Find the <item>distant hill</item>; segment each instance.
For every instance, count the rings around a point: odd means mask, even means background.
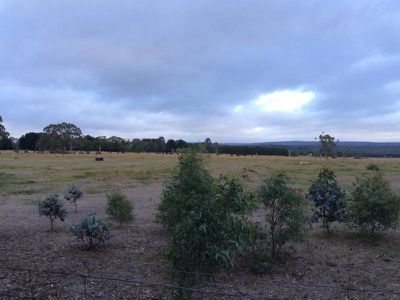
[[[346,142],[338,142],[335,151],[335,155],[342,156],[357,156],[380,157],[400,157],[400,142],[357,142],[350,141]],[[293,154],[304,155],[312,154],[315,155],[320,155],[320,144],[316,141],[279,141],[277,142],[247,143],[227,143],[231,145],[265,146],[276,147],[284,147],[290,150]]]

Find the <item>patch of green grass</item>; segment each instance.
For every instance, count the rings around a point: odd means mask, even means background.
[[[25,189],[21,190],[18,190],[9,192],[10,195],[32,195],[37,193],[36,190],[32,189]]]
[[[72,178],[79,179],[89,178],[88,177],[88,175],[82,174],[76,174],[78,175],[73,175]]]
[[[40,194],[48,191],[48,190],[41,188],[37,189],[29,188],[31,189],[14,190],[8,192],[9,195],[31,195]]]
[[[11,186],[12,185],[24,185],[37,183],[34,180],[30,179],[22,178],[14,174],[10,174],[2,172],[0,172],[0,186],[7,187]]]
[[[16,182],[14,183],[20,185],[29,184],[33,184],[37,182],[33,180],[25,179],[27,180],[22,180],[18,182]]]
[[[17,193],[18,187],[27,193],[29,189],[34,190],[43,186],[51,185],[60,190],[65,189],[64,185],[72,182],[92,186],[145,184],[162,181],[169,175],[177,162],[177,155],[157,155],[140,153],[112,154],[104,153],[105,161],[100,164],[96,163],[93,156],[89,155],[76,154],[66,155],[29,153],[22,155],[18,155],[19,159],[14,161],[14,154],[0,155],[0,184],[3,195],[12,192]],[[399,184],[400,159],[381,159],[355,160],[350,158],[336,159],[323,159],[308,157],[282,157],[254,156],[238,157],[226,155],[209,155],[207,167],[216,178],[222,173],[231,175],[240,176],[244,168],[253,169],[264,178],[277,171],[285,171],[296,187],[306,191],[310,184],[310,180],[315,180],[320,169],[324,166],[330,167],[336,172],[340,184],[347,190],[351,189],[351,184],[355,177],[367,173],[366,166],[370,163],[376,163],[385,173],[385,177],[398,188]],[[259,176],[252,176],[254,188],[262,180]],[[310,165],[301,165],[302,161],[310,162]],[[96,194],[101,192],[95,189],[91,193]]]
[[[14,180],[15,180],[16,175],[3,172],[0,172],[0,185],[4,185],[10,183]]]
[[[26,199],[22,201],[23,206],[24,205],[31,206],[37,206],[39,204],[40,200],[28,199]]]
[[[72,178],[81,179],[89,178],[97,176],[95,175],[97,174],[91,171],[86,171],[86,172],[79,174],[73,175]]]

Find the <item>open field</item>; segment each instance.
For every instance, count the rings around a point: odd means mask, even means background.
[[[96,162],[92,154],[47,154],[2,152],[0,156],[0,246],[2,265],[80,273],[109,277],[142,280],[170,284],[167,262],[162,255],[167,236],[161,227],[154,220],[164,180],[177,163],[177,155],[155,154],[104,154],[105,162]],[[278,264],[271,274],[260,276],[253,275],[243,266],[232,274],[218,278],[217,283],[203,289],[233,293],[240,298],[261,298],[265,297],[282,298],[373,298],[394,299],[400,295],[369,292],[363,293],[323,287],[328,286],[375,290],[400,291],[400,232],[389,232],[373,242],[361,238],[339,227],[330,237],[324,235],[318,227],[314,226],[306,243],[296,246],[297,253]],[[357,175],[367,173],[366,166],[372,162],[379,166],[396,191],[400,193],[400,159],[377,159],[357,160],[349,158],[325,159],[306,157],[240,157],[224,155],[216,156],[209,156],[208,165],[213,175],[225,174],[240,175],[246,167],[262,175],[268,175],[275,171],[286,171],[292,180],[295,187],[305,192],[323,164],[329,166],[336,171],[339,181],[348,192],[351,188],[351,183]],[[88,212],[95,212],[105,217],[106,192],[115,188],[121,189],[135,203],[134,221],[120,229],[114,227],[109,245],[94,252],[80,251],[75,240],[68,232],[68,226]],[[54,233],[48,232],[49,224],[45,218],[38,215],[37,203],[50,193],[63,194],[70,183],[78,184],[85,194],[77,213],[73,212],[73,205],[68,205],[70,213],[64,224],[56,220]],[[142,298],[159,298],[168,293],[160,288],[127,284],[94,279],[87,283],[87,295],[94,298],[131,298],[138,295]],[[36,275],[35,293],[40,297],[46,296],[72,298],[81,298],[84,288],[79,278],[51,276],[52,286],[41,286],[49,277]],[[26,274],[0,269],[0,292],[11,289],[17,297],[27,291],[17,291],[14,287],[26,285]],[[259,181],[258,177],[253,175],[248,187],[253,188]]]

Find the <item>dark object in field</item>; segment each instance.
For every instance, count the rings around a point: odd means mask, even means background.
[[[96,156],[95,161],[104,161],[104,158],[102,157],[97,157]]]

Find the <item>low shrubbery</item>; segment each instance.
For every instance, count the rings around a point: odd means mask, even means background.
[[[70,226],[70,230],[74,236],[75,236],[81,241],[85,248],[85,249],[90,250],[96,248],[98,245],[103,244],[109,239],[109,226],[102,221],[94,212],[82,218],[79,222],[75,224]]]
[[[351,223],[361,231],[371,233],[398,227],[399,223],[400,207],[400,198],[392,189],[388,181],[384,179],[382,173],[376,172],[371,175],[367,175],[357,178],[353,185],[353,190],[349,199],[349,208],[348,212]]]
[[[126,196],[119,191],[113,191],[107,195],[107,206],[106,210],[107,214],[119,222],[120,227],[122,223],[131,221],[133,219],[132,210],[133,212],[133,207],[132,203],[128,200]]]
[[[50,221],[51,227],[51,231],[53,231],[53,225],[54,221],[58,218],[62,221],[64,221],[67,216],[67,212],[62,202],[59,200],[58,195],[54,194],[53,195],[49,195],[46,199],[40,202],[39,203],[39,214],[47,217]]]
[[[278,173],[264,180],[258,191],[260,199],[266,211],[266,219],[268,230],[267,239],[270,245],[270,255],[273,260],[277,253],[287,242],[298,242],[303,240],[306,229],[307,219],[305,215],[305,201],[303,196],[295,190],[289,187],[288,182],[288,177],[282,173]]]
[[[174,277],[179,285],[189,286],[203,279],[199,274],[214,273],[226,268],[235,268],[239,258],[241,263],[245,262],[253,272],[264,273],[270,270],[277,261],[278,255],[286,251],[289,244],[303,241],[306,234],[308,220],[321,223],[323,228],[329,232],[335,222],[347,223],[361,232],[376,232],[399,227],[400,198],[393,190],[376,165],[370,164],[366,169],[374,171],[355,179],[352,191],[347,194],[340,188],[335,173],[330,168],[323,168],[309,188],[307,196],[313,206],[311,218],[307,217],[305,196],[290,186],[288,177],[283,173],[276,173],[263,180],[254,193],[248,191],[241,180],[235,177],[222,175],[215,180],[206,168],[206,162],[203,155],[193,150],[180,154],[178,165],[165,183],[156,220],[163,225],[171,238],[165,252],[175,272]],[[72,233],[88,251],[104,243],[110,238],[109,227],[95,213],[83,217],[79,222],[69,227]],[[106,212],[120,224],[133,220],[133,205],[122,192],[115,191],[108,194]],[[51,195],[39,204],[39,213],[49,218],[52,231],[54,221],[58,218],[63,222],[68,214],[57,195]],[[64,198],[74,204],[77,211],[77,201],[84,195],[76,185],[70,185]],[[265,215],[265,223],[260,225],[251,222],[249,216],[260,205]]]
[[[339,186],[335,173],[330,168],[322,168],[316,180],[309,188],[307,196],[314,206],[311,218],[307,217],[305,199],[302,194],[290,187],[288,177],[282,173],[277,173],[264,180],[258,189],[258,197],[247,191],[237,178],[221,176],[215,181],[205,167],[204,157],[194,152],[187,152],[180,156],[178,165],[173,174],[165,184],[157,219],[169,232],[171,239],[167,254],[174,268],[190,273],[180,273],[181,282],[195,283],[191,272],[215,272],[222,268],[234,267],[239,253],[253,272],[262,273],[271,269],[277,255],[282,252],[285,245],[304,240],[309,220],[322,223],[322,227],[329,232],[333,222],[341,222],[351,224],[362,231],[375,231],[398,227],[400,211],[400,199],[393,191],[388,183],[378,171],[371,175],[357,179],[350,195],[346,200],[346,193]],[[266,215],[266,226],[257,226],[249,221],[248,216],[260,202]]]
[[[251,271],[255,273],[260,274],[265,273],[271,270],[272,264],[272,260],[270,255],[270,251],[268,239],[268,234],[263,230],[259,224],[253,224],[250,233],[250,238],[243,252],[243,257],[246,264]]]
[[[379,166],[373,163],[370,163],[366,166],[366,170],[373,171],[380,171],[380,168],[378,167]]]

